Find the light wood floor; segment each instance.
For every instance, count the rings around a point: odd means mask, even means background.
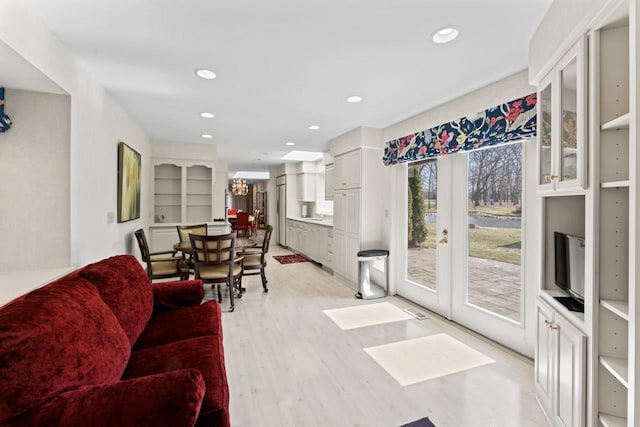
[[[387,301],[403,308],[412,306],[409,302],[397,297],[365,301],[354,299],[354,290],[333,279],[332,275],[311,263],[303,263],[282,265],[270,258],[267,269],[270,293],[263,293],[259,276],[244,277],[247,291],[242,299],[236,301],[236,311],[228,313],[228,297],[222,302],[225,354],[230,393],[231,422],[233,427],[268,426],[280,427],[345,426],[395,427],[426,416],[438,427],[457,426],[547,426],[546,421],[535,400],[532,363],[429,313],[430,319],[420,321],[415,319],[344,331],[339,329],[321,310]],[[444,332],[491,357],[496,363],[405,387],[401,386],[368,355],[362,348]],[[270,255],[290,253],[273,243]]]

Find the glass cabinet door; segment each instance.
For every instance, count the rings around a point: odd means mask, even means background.
[[[550,83],[540,91],[540,106],[538,120],[538,129],[540,130],[539,141],[539,184],[544,184],[549,182],[552,168],[552,107],[552,83]]]
[[[566,67],[561,70],[561,109],[562,113],[561,118],[561,146],[560,169],[560,181],[567,181],[573,180],[577,179],[578,155],[579,144],[577,132],[579,119],[577,112],[578,99],[577,92],[578,83],[577,74],[577,59],[574,58]]]

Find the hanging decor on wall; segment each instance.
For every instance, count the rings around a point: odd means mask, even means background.
[[[518,140],[536,135],[536,109],[537,97],[536,92],[526,96],[491,108],[483,111],[474,116],[466,117],[391,141],[386,143],[383,159],[384,165],[390,165],[436,157],[463,151],[469,151]]]
[[[12,122],[8,115],[4,114],[4,109],[5,105],[4,101],[5,97],[5,91],[4,87],[0,87],[0,133],[3,133],[10,129]]]
[[[141,155],[123,142],[119,142],[118,147],[118,217],[117,219],[118,223],[124,222],[140,218],[141,185]]]

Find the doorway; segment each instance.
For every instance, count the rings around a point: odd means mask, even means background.
[[[409,164],[406,170],[406,201],[404,259],[404,276],[398,283],[398,294],[447,318],[475,330],[516,350],[522,341],[524,324],[523,259],[522,252],[523,144],[519,142],[466,153],[460,153]]]

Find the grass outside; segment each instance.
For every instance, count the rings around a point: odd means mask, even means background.
[[[488,227],[482,228],[469,229],[469,256],[498,261],[517,265],[521,265],[521,230],[517,229],[497,228]],[[436,224],[427,224],[428,234],[425,242],[421,246],[427,248],[435,248],[437,239],[436,231]]]
[[[472,203],[469,203],[469,213],[471,214],[478,213],[498,216],[517,217],[521,217],[520,209],[520,205],[514,205],[510,203],[504,203],[502,206],[497,203],[492,205],[482,205],[474,207]],[[437,208],[436,201],[432,199],[431,201],[425,199],[425,213],[437,213]]]

